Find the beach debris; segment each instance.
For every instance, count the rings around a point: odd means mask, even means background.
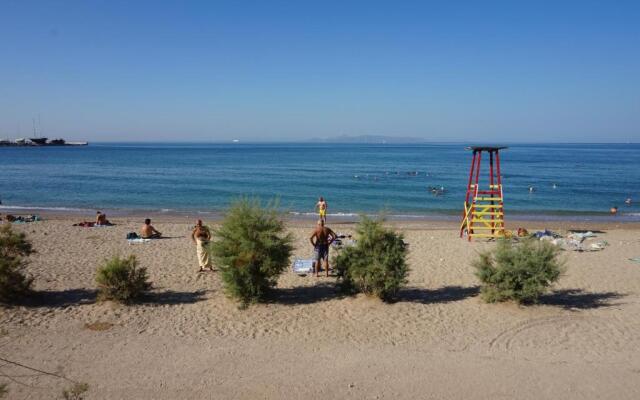
[[[533,236],[539,239],[546,238],[544,237],[549,237],[550,239],[559,238],[562,236],[545,228],[543,231],[538,231],[533,234]]]
[[[517,229],[517,237],[525,237],[529,236],[529,233],[527,229],[522,227],[521,227]]]
[[[591,231],[586,231],[588,232],[574,232],[568,235],[567,238],[572,239],[579,240],[577,241],[582,242],[586,239],[589,238],[596,237],[596,234]]]
[[[313,270],[314,260],[312,259],[295,259],[292,265],[292,271],[295,273],[299,275],[303,275],[310,274]]]
[[[600,241],[600,242],[591,243],[589,249],[589,251],[599,251],[604,250],[605,247],[609,245],[608,242],[604,241]]]
[[[132,239],[127,239],[129,245],[138,244],[142,244],[149,243],[153,240],[152,239],[138,238],[134,238]]]

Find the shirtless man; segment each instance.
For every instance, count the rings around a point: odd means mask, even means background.
[[[197,255],[199,263],[199,272],[203,272],[207,270],[214,271],[207,248],[208,243],[211,239],[211,234],[208,228],[204,226],[201,220],[197,220],[196,225],[192,232],[192,240],[196,243],[197,251]]]
[[[322,221],[326,223],[326,214],[328,205],[327,204],[323,197],[320,197],[316,205],[316,209],[317,209],[319,213],[319,217]]]
[[[316,277],[319,277],[320,263],[323,259],[327,278],[329,275],[329,263],[328,259],[329,253],[329,248],[331,244],[336,238],[336,234],[329,228],[324,226],[324,222],[321,218],[317,223],[316,227],[310,238],[310,242],[314,246],[315,254],[314,272]]]
[[[161,233],[154,228],[151,224],[151,220],[147,218],[146,220],[145,218],[144,224],[141,228],[141,237],[147,239],[159,238],[161,237]]]

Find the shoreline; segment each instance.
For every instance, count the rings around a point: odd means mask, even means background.
[[[515,215],[506,218],[506,229],[514,230],[523,226],[527,229],[578,230],[633,230],[640,229],[640,220],[629,220],[614,217],[602,218],[587,217],[581,218],[564,218],[558,217],[548,218],[544,215],[530,216]],[[209,213],[182,211],[151,211],[147,212],[140,210],[118,210],[100,209],[107,214],[108,219],[117,224],[127,224],[140,222],[146,218],[151,218],[155,224],[193,224],[198,218],[206,222],[217,226],[224,218],[224,212]],[[388,224],[396,229],[405,230],[451,230],[459,229],[460,223],[460,217],[456,215],[430,215],[406,217],[395,215],[387,215],[385,219]],[[32,208],[8,209],[0,206],[0,215],[7,214],[21,215],[36,214],[45,220],[66,221],[73,223],[85,221],[93,221],[95,217],[95,210],[87,210],[81,209],[67,210]],[[282,216],[287,225],[294,227],[313,227],[317,218],[315,214],[304,215],[288,213]],[[353,227],[358,221],[358,215],[334,215],[328,214],[327,225],[332,226]]]

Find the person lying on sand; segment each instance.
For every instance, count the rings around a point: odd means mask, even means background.
[[[208,269],[212,272],[214,270],[210,259],[209,253],[206,247],[211,238],[211,234],[208,228],[202,224],[202,220],[197,220],[196,225],[193,230],[192,235],[192,239],[196,244],[197,255],[199,263],[199,272],[202,272]]]
[[[162,234],[154,228],[151,224],[151,220],[147,218],[146,220],[145,218],[144,224],[141,228],[141,237],[145,239],[147,239],[160,238]]]
[[[331,244],[336,238],[336,234],[329,228],[325,226],[324,222],[321,218],[317,223],[317,225],[310,238],[310,242],[314,246],[315,252],[314,260],[315,258],[314,268],[315,276],[318,277],[320,267],[320,263],[323,259],[327,278],[329,275],[329,263],[328,259],[329,253],[329,248]]]
[[[107,220],[106,215],[107,214],[102,213],[99,211],[97,211],[95,225],[111,225],[111,223]]]

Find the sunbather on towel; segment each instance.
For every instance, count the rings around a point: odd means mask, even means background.
[[[111,223],[107,220],[106,215],[107,214],[102,213],[99,211],[97,211],[96,216],[96,220],[95,225],[111,225]]]
[[[147,218],[146,220],[145,218],[144,224],[141,228],[141,237],[145,239],[149,239],[160,238],[162,234],[154,228],[151,224],[151,220]]]
[[[320,263],[323,259],[327,278],[329,275],[329,248],[331,244],[336,238],[336,234],[329,228],[324,226],[324,220],[319,219],[316,227],[310,238],[310,242],[314,246],[315,252],[315,261],[314,268],[315,276],[318,277],[320,267]]]

